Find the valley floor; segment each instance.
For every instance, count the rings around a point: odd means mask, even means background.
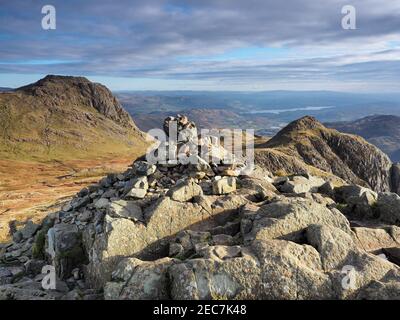
[[[108,173],[124,171],[127,167],[133,161],[132,157],[115,157],[108,159],[58,161],[44,162],[43,163],[8,160],[0,160],[0,243],[8,240],[9,236],[9,222],[13,220],[24,221],[31,219],[36,222],[40,220],[50,213],[57,210],[62,204],[69,200],[77,192],[87,185],[98,182],[100,178]]]

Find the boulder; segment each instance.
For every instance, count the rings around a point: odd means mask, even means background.
[[[145,189],[136,188],[132,188],[126,195],[125,198],[128,199],[132,199],[130,198],[137,199],[142,199],[146,196],[147,192]]]
[[[338,298],[341,299],[354,299],[362,293],[371,282],[380,280],[392,271],[396,279],[400,280],[400,270],[397,266],[382,258],[366,252],[362,249],[358,248],[353,238],[346,233],[339,229],[331,226],[322,226],[311,226],[307,230],[307,240],[316,248],[320,255],[323,267],[332,280],[332,284]],[[347,273],[351,270],[352,273]]]
[[[236,178],[234,177],[223,177],[219,179],[215,179],[213,182],[212,189],[213,187],[213,193],[217,195],[221,195],[230,193],[236,190]]]
[[[104,209],[108,208],[109,204],[110,206],[110,201],[106,198],[102,198],[98,199],[94,204],[94,207],[97,209]]]
[[[126,258],[121,261],[113,272],[112,278],[113,282],[109,282],[105,285],[104,294],[105,300],[164,300],[169,299],[169,282],[167,276],[167,269],[177,261],[169,258],[164,258],[154,261],[144,261],[134,258]]]
[[[379,281],[377,280],[373,281],[357,295],[357,299],[362,300],[400,300],[400,282],[396,279],[392,279],[387,281]]]
[[[170,247],[169,251],[171,256],[179,258],[187,258],[195,253],[197,248],[201,246],[208,246],[212,239],[210,232],[204,232],[198,231],[186,230],[178,233],[174,242],[170,243]],[[179,243],[179,247],[175,245]]]
[[[338,202],[342,203],[346,202],[347,203],[348,198],[355,197],[361,197],[362,195],[363,194],[367,192],[371,194],[373,198],[377,199],[377,193],[373,191],[370,189],[357,185],[345,185],[335,188],[335,200]]]
[[[130,219],[134,221],[142,221],[144,220],[142,211],[141,207],[134,202],[135,201],[116,200],[116,201],[111,202],[108,209],[108,213],[113,217],[118,218],[123,218]]]
[[[156,173],[155,172],[157,168],[154,164],[150,164],[145,161],[137,161],[133,164],[133,168],[136,174],[140,176],[148,176],[154,173]]]
[[[353,230],[355,234],[357,239],[357,243],[358,243],[360,247],[367,251],[372,251],[370,252],[382,250],[383,248],[387,248],[399,246],[400,248],[400,243],[396,242],[387,230],[379,228],[353,227]]]
[[[371,190],[367,190],[359,196],[351,196],[346,199],[346,203],[348,204],[347,212],[353,217],[351,218],[360,219],[373,219],[376,215],[375,206],[377,199],[377,194]]]
[[[315,299],[334,298],[335,294],[329,276],[324,273],[318,253],[313,247],[280,240],[271,240],[267,241],[255,241],[251,247],[230,246],[221,246],[209,247],[204,250],[203,257],[187,261],[171,266],[168,271],[171,282],[171,295],[173,299]]]
[[[385,192],[387,193],[379,193],[377,203],[377,211],[379,215],[379,220],[383,222],[387,222],[387,223],[400,225],[400,196],[394,193]]]
[[[310,225],[306,230],[306,236],[309,243],[319,251],[323,268],[326,271],[342,267],[348,259],[349,252],[357,250],[356,244],[354,243],[353,238],[350,234],[345,232],[338,228],[333,227],[329,225]]]
[[[390,181],[391,187],[391,191],[395,193],[400,195],[400,163],[394,163],[396,164],[392,164],[390,175],[391,177]]]
[[[320,256],[316,249],[311,246],[297,244],[289,241],[277,240],[257,240],[251,245],[255,252],[260,263],[260,267],[262,271],[262,289],[258,296],[259,299],[290,300],[319,299],[336,299],[336,293],[333,289],[332,282],[328,274],[325,273]]]
[[[318,188],[318,192],[322,194],[326,195],[332,198],[334,198],[335,194],[335,188],[332,182],[328,181],[326,182]]]
[[[104,221],[104,232],[96,236],[89,252],[88,280],[94,287],[100,287],[110,280],[111,272],[123,257],[132,256],[140,258],[152,259],[168,255],[168,245],[171,237],[180,231],[192,227],[197,224],[196,228],[201,228],[201,222],[207,218],[213,217],[213,213],[206,212],[201,206],[195,203],[173,201],[170,197],[161,197],[144,211],[145,224],[126,219],[114,218],[107,214]]]
[[[321,186],[326,182],[321,178],[310,176],[308,178],[303,176],[294,176],[289,179],[280,186],[280,191],[286,193],[297,193],[312,192],[316,192],[320,186]]]
[[[70,276],[73,269],[78,265],[85,263],[87,260],[82,244],[82,236],[77,226],[76,225],[60,223],[62,224],[57,224],[48,231],[47,236],[47,244],[48,242],[47,253],[52,257],[53,264],[60,279],[64,279]]]
[[[145,197],[147,193],[148,188],[149,188],[148,180],[147,176],[140,176],[140,177],[133,179],[126,184],[124,189],[125,193],[125,198],[134,198],[141,199]]]
[[[261,206],[257,212],[257,216],[254,219],[253,225],[249,234],[245,236],[247,240],[258,239],[283,239],[297,242],[301,242],[304,236],[303,232],[310,224],[318,224],[337,227],[349,235],[352,234],[349,223],[345,216],[337,210],[328,208],[311,200],[300,198],[287,198],[284,200],[275,202]]]
[[[400,247],[397,245],[398,246],[394,247],[383,248],[382,252],[388,259],[390,261],[398,266],[400,266]]]
[[[33,237],[39,229],[40,227],[40,225],[33,223],[30,219],[20,231],[23,239],[28,239]]]
[[[185,202],[193,199],[193,197],[200,196],[203,194],[202,188],[192,179],[187,179],[177,184],[168,191],[166,195],[170,197],[171,199],[176,201]]]
[[[368,286],[375,281],[380,281],[385,278],[388,274],[392,274],[395,281],[400,282],[400,268],[383,258],[361,251],[350,251],[348,257],[342,264],[341,268],[336,269],[328,272],[331,278],[339,299],[355,299],[358,297],[362,296],[365,291],[368,291]],[[352,269],[352,276],[347,272]]]
[[[186,300],[191,299],[253,299],[257,298],[259,292],[258,288],[261,283],[261,273],[257,259],[245,250],[241,250],[239,254],[237,252],[235,257],[227,256],[215,260],[210,258],[188,260],[186,262],[174,264],[169,268],[168,273],[171,283],[171,297],[174,299]],[[221,251],[221,256],[227,250],[215,248],[216,252]]]

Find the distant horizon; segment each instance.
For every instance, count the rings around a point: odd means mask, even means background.
[[[233,90],[235,89],[228,90],[214,89],[216,90],[207,89],[181,89],[177,88],[165,89],[137,89],[133,88],[125,89],[114,89],[112,83],[111,84],[101,81],[100,82],[96,76],[95,77],[84,75],[51,74],[37,75],[19,75],[17,83],[15,80],[8,80],[2,77],[0,73],[0,88],[15,89],[34,83],[44,78],[49,75],[61,76],[82,77],[86,78],[90,81],[103,84],[104,85],[113,92],[118,93],[129,92],[148,93],[152,92],[156,93],[171,92],[184,92],[207,93],[207,92],[214,93],[223,92],[230,93],[263,93],[284,92],[315,93],[321,93],[325,92],[328,93],[349,94],[372,95],[400,95],[400,91],[389,91],[381,92],[361,91],[357,92],[355,91],[319,89],[314,90],[312,89],[270,89],[264,90],[260,89],[246,90]]]

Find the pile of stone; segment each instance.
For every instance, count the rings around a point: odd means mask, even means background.
[[[125,173],[108,175],[96,184],[83,189],[59,211],[46,218],[40,226],[29,222],[22,228],[15,227],[14,241],[0,247],[0,299],[278,299],[392,299],[400,296],[400,197],[393,193],[376,193],[369,189],[354,185],[335,185],[330,181],[306,173],[302,175],[277,177],[257,165],[251,174],[239,175],[235,169],[243,163],[211,163],[202,158],[201,166],[172,163],[154,164],[142,159],[135,161]],[[46,290],[41,287],[42,269],[46,265],[54,265],[58,278],[56,290]],[[349,286],[343,285],[343,269],[350,265],[355,269],[357,277]],[[191,122],[181,116],[179,121],[183,127]]]

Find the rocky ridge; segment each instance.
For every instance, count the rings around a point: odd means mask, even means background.
[[[321,170],[327,175],[334,175],[350,183],[362,185],[377,191],[390,191],[396,189],[391,184],[391,171],[392,163],[386,154],[359,136],[341,133],[333,129],[329,129],[324,126],[313,117],[306,116],[291,123],[280,131],[274,137],[264,144],[264,149],[257,153],[257,160],[262,163],[272,172],[281,171],[292,174],[310,171]]]
[[[400,151],[399,147],[400,141],[400,117],[393,115],[381,115],[373,115],[352,121],[334,122],[324,124],[328,127],[333,128],[339,131],[358,135],[364,138],[371,143],[377,146],[389,156],[393,162],[400,162]]]
[[[238,175],[241,159],[228,164],[200,161],[198,165],[167,164],[153,164],[139,158],[125,173],[108,175],[97,184],[84,189],[59,211],[47,217],[40,226],[32,223],[13,226],[13,242],[0,246],[0,299],[395,299],[400,297],[400,195],[388,192],[375,192],[370,188],[342,180],[342,185],[335,185],[325,176],[314,176],[307,172],[283,176],[274,175],[258,162],[252,173]],[[43,290],[41,283],[44,276],[41,272],[43,265],[54,265],[59,280],[55,290]],[[222,147],[210,140],[211,147],[224,151]],[[343,153],[349,144],[343,143]],[[177,117],[186,124],[188,119]],[[349,266],[353,273],[349,277]]]

